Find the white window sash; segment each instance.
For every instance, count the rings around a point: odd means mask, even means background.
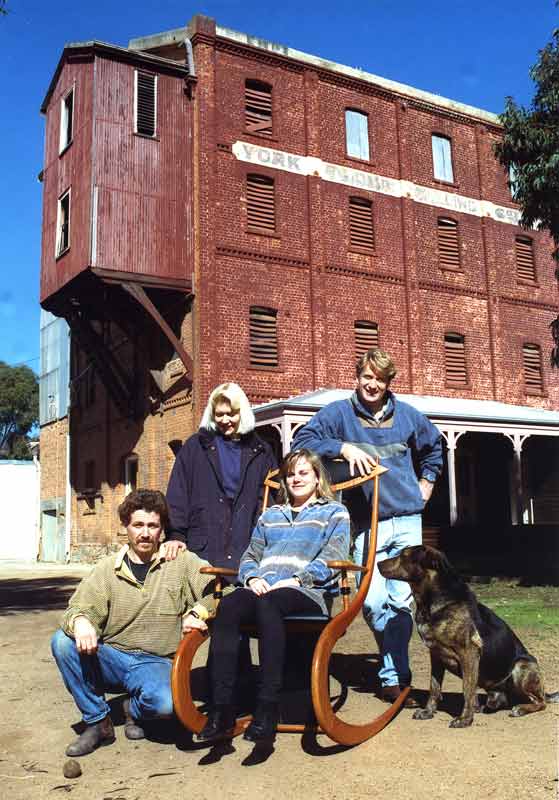
[[[433,163],[434,177],[439,180],[443,180],[449,182],[453,182],[453,176],[451,150],[451,144],[449,140],[440,136],[432,135],[432,145]]]
[[[369,160],[368,121],[367,115],[360,112],[350,110],[346,110],[345,120],[346,122],[346,150],[348,155],[354,157],[364,160]]]

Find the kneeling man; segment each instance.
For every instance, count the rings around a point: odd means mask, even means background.
[[[128,495],[118,509],[121,522],[127,531],[128,543],[117,553],[102,559],[77,588],[62,619],[61,627],[52,638],[52,651],[65,684],[82,714],[87,729],[65,750],[68,756],[82,756],[116,739],[104,692],[126,691],[130,697],[125,701],[125,735],[130,739],[144,739],[143,721],[172,716],[173,706],[170,682],[172,658],[183,634],[195,628],[206,630],[205,620],[215,611],[211,576],[199,574],[200,567],[208,564],[189,551],[180,552],[175,560],[166,561],[164,547],[160,547],[162,535],[168,524],[168,510],[164,496],[159,491],[137,490]]]

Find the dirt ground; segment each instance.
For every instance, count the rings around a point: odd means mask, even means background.
[[[80,760],[84,774],[74,780],[63,778],[64,748],[75,735],[71,727],[79,722],[78,712],[62,684],[50,654],[49,640],[73,587],[88,568],[37,565],[31,568],[0,563],[0,783],[2,796],[11,800],[59,797],[69,793],[74,800],[172,800],[176,798],[263,798],[304,797],[320,800],[379,797],[400,800],[494,798],[498,800],[543,800],[558,797],[557,744],[559,705],[549,705],[544,712],[517,719],[509,718],[506,710],[493,715],[477,715],[471,729],[449,729],[450,715],[460,712],[460,681],[448,675],[445,682],[446,696],[439,712],[432,721],[413,721],[411,710],[405,710],[376,737],[351,750],[335,745],[322,735],[279,734],[272,752],[259,750],[238,738],[230,745],[211,748],[195,744],[179,728],[154,731],[150,739],[134,743],[125,739],[122,727],[117,727],[117,742]],[[372,691],[376,660],[371,635],[360,619],[336,649],[334,666],[333,695],[348,687],[342,714],[349,720],[364,721],[384,710]],[[548,691],[559,689],[559,658],[556,640],[524,629],[518,634],[541,663]],[[428,683],[428,654],[415,635],[411,646],[415,685],[425,696]],[[121,700],[112,701],[115,722],[122,725]]]

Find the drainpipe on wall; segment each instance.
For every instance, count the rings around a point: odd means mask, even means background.
[[[186,52],[186,64],[188,68],[189,75],[192,77],[196,76],[192,44],[190,39],[186,38],[184,41],[184,44]]]
[[[70,560],[71,538],[71,505],[72,497],[70,477],[70,468],[71,464],[70,451],[71,444],[70,429],[70,409],[68,409],[68,432],[66,436],[66,475],[65,498],[65,559],[67,564]]]
[[[35,560],[40,561],[41,531],[41,468],[40,461],[35,451],[32,454],[33,462],[36,470],[37,480],[37,490],[36,513],[35,544]]]

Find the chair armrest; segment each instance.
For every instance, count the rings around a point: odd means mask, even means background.
[[[199,571],[201,574],[205,574],[219,576],[234,576],[238,574],[238,570],[233,569],[225,567],[217,567],[210,566],[206,567],[201,567]]]
[[[366,567],[361,566],[349,561],[328,561],[327,566],[332,569],[340,570],[343,569],[348,571],[365,573],[368,571]]]

